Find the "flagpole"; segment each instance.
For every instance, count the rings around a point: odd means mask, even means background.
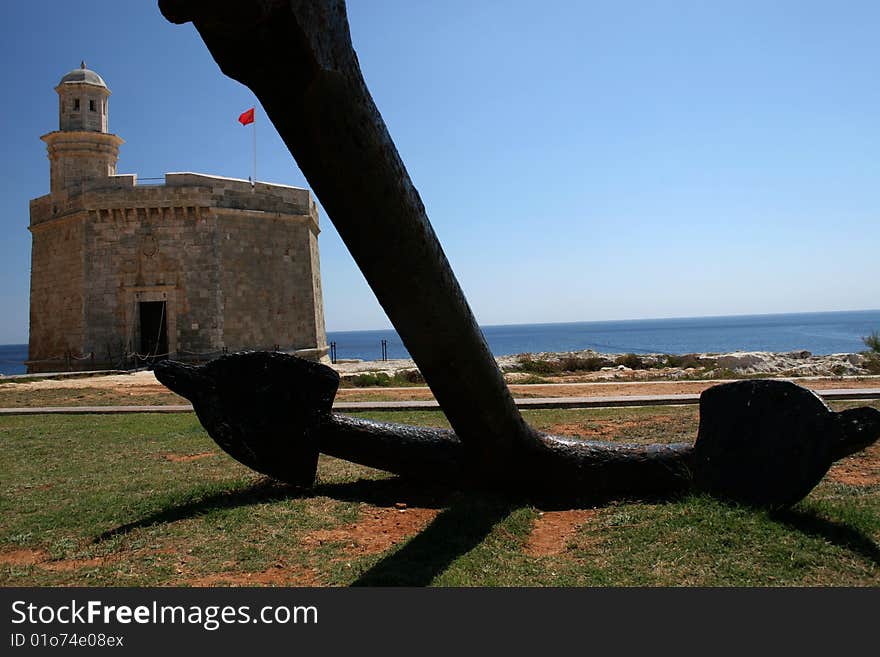
[[[239,122],[245,127],[248,123],[253,123],[253,174],[250,179],[252,187],[252,191],[254,191],[257,177],[257,162],[256,145],[257,141],[256,136],[256,128],[255,113],[256,105],[241,114],[238,118]]]

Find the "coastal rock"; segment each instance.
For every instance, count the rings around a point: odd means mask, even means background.
[[[716,360],[717,367],[729,370],[737,374],[778,374],[786,376],[855,376],[868,374],[863,367],[863,357],[859,354],[836,354],[816,356],[807,351],[797,351],[784,353],[764,352],[736,352],[719,355]]]
[[[568,352],[538,352],[530,354],[505,355],[496,357],[498,365],[512,383],[521,370],[523,362],[528,360],[555,363],[565,360],[601,360],[607,363],[591,373],[591,380],[612,380],[625,375],[627,379],[644,377],[677,379],[694,376],[705,378],[729,378],[730,374],[798,377],[805,376],[864,376],[869,374],[864,355],[856,353],[817,355],[805,350],[786,352],[734,352],[718,354],[689,354],[685,356],[671,356],[663,354],[638,354],[642,367],[620,371],[617,361],[627,355],[619,353],[602,353],[590,350]],[[409,358],[385,361],[364,361],[350,362],[340,361],[332,367],[344,378],[359,374],[384,372],[389,376],[415,370],[415,363]]]
[[[743,354],[734,354],[722,356],[717,359],[717,366],[735,371],[744,371],[750,369],[754,369],[764,366],[766,361],[761,355],[749,353]]]

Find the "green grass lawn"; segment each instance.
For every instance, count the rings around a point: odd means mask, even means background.
[[[730,506],[700,495],[663,502],[620,501],[572,515],[526,497],[516,500],[490,492],[466,492],[406,482],[381,472],[322,456],[317,486],[302,492],[261,477],[224,455],[203,431],[194,415],[36,416],[0,417],[0,584],[7,586],[48,585],[344,585],[359,584],[565,586],[691,585],[880,585],[880,488],[876,476],[880,452],[875,448],[842,464],[850,478],[832,473],[801,503],[786,513],[774,514]],[[628,442],[691,440],[696,433],[697,407],[527,411],[527,421],[540,428]],[[444,426],[443,416],[434,412],[370,414],[373,418]],[[550,520],[561,523],[551,536],[559,545],[535,549],[533,539]]]

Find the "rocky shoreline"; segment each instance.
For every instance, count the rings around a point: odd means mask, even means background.
[[[585,350],[569,352],[543,352],[502,356],[495,358],[509,382],[527,382],[534,379],[599,381],[606,380],[706,379],[759,376],[778,377],[817,377],[869,376],[880,374],[878,359],[859,353],[847,353],[824,355],[815,355],[807,351],[782,352],[746,351],[723,353],[704,353],[681,355],[657,354],[614,354]],[[364,361],[354,360],[340,361],[333,366],[344,379],[367,374],[384,374],[390,377],[418,371],[415,363],[409,358],[384,361]]]

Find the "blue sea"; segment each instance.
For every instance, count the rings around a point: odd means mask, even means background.
[[[497,356],[521,353],[574,351],[588,349],[608,353],[663,353],[678,354],[707,352],[807,350],[815,354],[856,352],[866,349],[861,337],[880,330],[880,310],[861,311],[731,316],[689,318],[482,326],[483,331],[492,353]],[[338,358],[354,358],[373,360],[381,358],[381,340],[388,340],[388,358],[408,358],[408,354],[395,330],[327,332],[327,340],[336,342]]]
[[[685,353],[745,351],[781,351],[806,350],[816,354],[855,352],[865,349],[862,337],[880,329],[880,310],[732,316],[512,325],[482,327],[490,348],[496,356],[529,352],[570,351],[589,349],[609,353]],[[328,331],[328,342],[335,342],[337,359],[377,360],[381,358],[381,340],[387,340],[388,358],[409,358],[408,354],[395,330],[370,330],[366,331]],[[27,356],[27,345],[0,345],[0,374],[25,373],[24,361]]]

